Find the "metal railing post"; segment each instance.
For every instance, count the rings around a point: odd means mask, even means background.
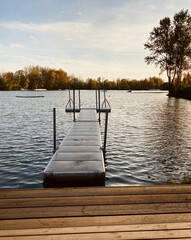
[[[70,92],[70,88],[69,91],[69,97],[70,109],[71,107],[71,99]]]
[[[105,107],[106,109],[106,90],[104,88],[104,97]]]
[[[57,152],[56,151],[56,108],[53,108],[53,138],[54,144],[53,153]]]
[[[73,89],[73,120],[75,123],[75,89]]]
[[[99,123],[101,121],[100,116],[100,90],[98,90],[98,98],[99,110]]]
[[[80,94],[80,89],[78,90],[79,92],[79,111],[81,107],[81,101],[80,97],[81,99]]]
[[[99,90],[95,90],[96,98],[96,112],[98,108],[97,105],[97,91]]]
[[[103,149],[104,157],[105,159],[106,147],[107,133],[108,121],[108,111],[106,111],[105,120],[105,125],[104,138],[104,144]]]

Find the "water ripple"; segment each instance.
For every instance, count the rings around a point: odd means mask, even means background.
[[[107,91],[107,97],[112,107],[112,111],[109,115],[109,123],[107,143],[106,178],[106,186],[133,185],[150,185],[161,184],[172,178],[179,178],[191,171],[191,102],[183,99],[168,98],[165,93],[160,94],[138,93],[129,93],[125,91]],[[1,188],[42,188],[42,173],[52,155],[53,145],[52,112],[52,108],[56,106],[57,112],[57,144],[59,144],[66,135],[72,124],[73,115],[69,113],[65,113],[65,106],[68,100],[68,91],[49,91],[43,92],[44,98],[35,99],[17,98],[14,96],[24,94],[35,95],[35,92],[0,92],[0,114],[1,118],[0,125],[0,176]],[[81,94],[83,107],[95,107],[95,91],[84,91]],[[102,122],[101,127],[102,141],[104,133],[104,112],[101,115]]]

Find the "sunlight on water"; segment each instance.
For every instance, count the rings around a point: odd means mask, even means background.
[[[128,185],[146,185],[161,184],[165,181],[172,178],[180,178],[186,173],[190,173],[191,167],[191,101],[180,99],[168,98],[165,93],[151,93],[119,91],[107,91],[107,98],[111,105],[112,110],[109,116],[109,122],[107,144],[107,159],[106,166],[107,186]],[[59,144],[65,136],[72,125],[73,115],[70,113],[65,113],[65,106],[68,100],[68,91],[61,91],[31,92],[0,92],[0,112],[1,116],[0,127],[0,176],[1,188],[38,188],[42,187],[42,172],[51,158],[53,147],[52,110],[55,106],[57,110],[57,144]],[[81,91],[81,99],[83,107],[95,107],[95,91]],[[36,95],[44,95],[44,98],[17,98],[16,95]],[[104,125],[104,113],[101,114],[102,121],[101,125],[102,137],[103,139]]]

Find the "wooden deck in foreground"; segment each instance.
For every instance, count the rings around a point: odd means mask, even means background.
[[[41,239],[46,240],[80,240],[84,239],[88,240],[137,239],[191,239],[191,186],[163,186],[157,187],[153,186],[143,187],[100,187],[78,188],[48,189],[20,190],[0,190],[0,239],[19,240],[37,240]]]

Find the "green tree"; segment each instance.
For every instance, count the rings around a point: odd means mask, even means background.
[[[173,92],[173,82],[177,79],[179,86],[182,76],[182,72],[190,68],[191,66],[190,57],[191,59],[191,17],[187,10],[182,10],[174,16],[173,22],[169,17],[166,17],[160,21],[159,27],[155,27],[151,33],[147,43],[144,44],[145,48],[151,52],[150,55],[145,58],[145,61],[149,64],[153,63],[157,66],[159,66],[162,72],[166,71],[168,79],[169,85],[169,94],[171,95]]]

